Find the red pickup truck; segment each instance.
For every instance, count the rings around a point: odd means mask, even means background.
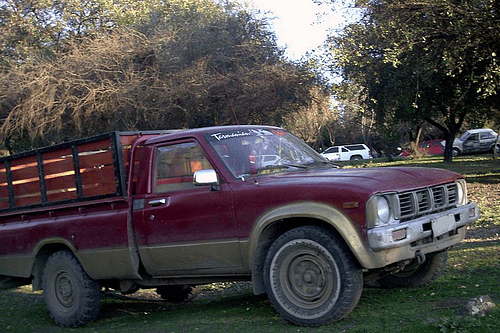
[[[350,313],[360,298],[364,279],[374,279],[385,287],[427,286],[443,271],[448,249],[464,239],[466,226],[478,218],[479,212],[475,203],[467,201],[466,183],[460,175],[445,170],[422,168],[380,168],[342,169],[322,157],[297,138],[281,128],[260,126],[229,126],[178,131],[122,133],[115,132],[6,157],[0,159],[0,283],[3,288],[32,284],[35,291],[42,289],[50,314],[59,325],[72,327],[85,324],[99,316],[101,288],[106,287],[129,293],[141,288],[155,288],[164,299],[185,300],[193,286],[221,281],[251,280],[255,294],[267,293],[274,306],[285,319],[300,325],[318,325],[341,319]]]

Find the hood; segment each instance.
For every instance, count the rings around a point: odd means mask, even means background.
[[[285,182],[302,183],[302,185],[333,185],[339,188],[355,188],[362,189],[367,193],[396,192],[402,192],[419,188],[442,184],[454,181],[463,177],[460,175],[451,171],[435,168],[385,167],[383,168],[336,169],[316,169],[300,172],[290,172],[268,177],[270,182]]]

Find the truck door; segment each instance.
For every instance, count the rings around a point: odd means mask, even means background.
[[[153,156],[153,163],[151,193],[145,196],[141,216],[140,233],[137,238],[141,258],[147,272],[155,277],[176,274],[208,274],[215,270],[218,272],[233,271],[242,264],[239,247],[237,227],[231,189],[223,182],[217,189],[210,186],[194,186],[193,181],[194,172],[200,170],[213,169],[202,148],[195,141],[185,141],[156,147]]]

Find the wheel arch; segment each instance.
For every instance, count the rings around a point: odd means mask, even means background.
[[[302,226],[310,225],[323,227],[333,234],[349,251],[358,265],[363,266],[360,259],[365,258],[367,250],[355,225],[349,218],[333,207],[325,204],[310,202],[304,202],[280,207],[267,213],[258,220],[253,230],[249,242],[249,261],[251,265],[253,290],[255,294],[261,294],[265,292],[264,282],[262,272],[267,252],[274,241],[282,234],[292,229]]]
[[[42,283],[43,271],[46,263],[48,259],[52,254],[63,250],[67,250],[74,254],[76,253],[76,250],[67,240],[59,238],[54,238],[50,239],[47,239],[38,244],[34,252],[36,253],[33,264],[32,269],[32,274],[33,278],[32,282],[33,286],[33,290],[42,290]]]

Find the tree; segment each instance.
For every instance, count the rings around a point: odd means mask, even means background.
[[[347,82],[352,82],[366,87],[368,92],[365,104],[376,112],[379,124],[388,124],[397,119],[418,123],[425,120],[442,130],[446,138],[445,161],[451,161],[453,140],[466,119],[475,119],[495,110],[498,100],[500,85],[500,68],[497,60],[500,50],[500,37],[497,32],[500,27],[499,1],[487,0],[458,1],[454,0],[359,0],[354,2],[354,7],[360,9],[361,19],[347,26],[341,34],[330,39],[333,67],[340,71]]]
[[[301,139],[317,150],[321,148],[325,148],[323,144],[323,137],[327,136],[329,145],[333,145],[335,139],[333,133],[334,126],[338,118],[331,107],[331,96],[325,91],[321,91],[317,86],[312,89],[313,99],[311,105],[303,106],[296,112],[292,112],[284,117],[284,125]]]
[[[155,1],[153,10],[133,17],[112,16],[105,22],[113,22],[113,28],[87,30],[82,34],[64,39],[64,47],[51,48],[51,57],[36,52],[0,74],[0,112],[5,120],[0,130],[4,140],[14,152],[33,146],[52,144],[78,136],[90,135],[113,130],[135,130],[196,127],[240,123],[264,123],[281,126],[286,116],[311,103],[317,82],[314,75],[305,68],[283,60],[282,51],[276,45],[274,35],[266,29],[266,22],[254,19],[248,12],[239,8],[221,7],[210,1],[174,0],[165,2]]]

